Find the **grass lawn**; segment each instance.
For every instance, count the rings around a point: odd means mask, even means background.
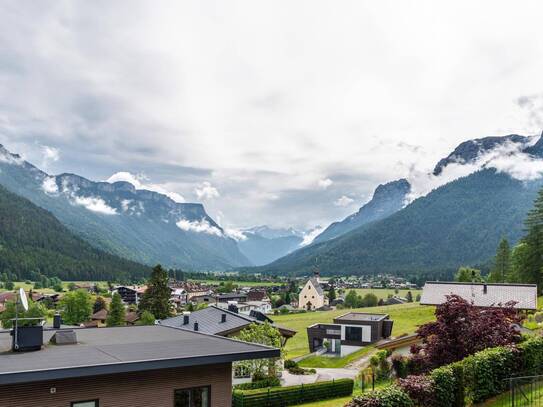
[[[314,356],[309,357],[299,362],[300,367],[315,368],[343,368],[352,362],[361,358],[374,350],[374,346],[367,346],[342,358],[338,357]]]
[[[355,382],[355,387],[351,396],[343,397],[334,399],[319,401],[321,402],[312,402],[300,405],[300,407],[344,407],[345,404],[350,401],[353,397],[358,396],[363,394],[362,390],[361,390],[359,382]],[[382,381],[384,382],[377,383],[375,388],[377,389],[386,386],[390,384],[390,381]],[[370,390],[366,390],[366,392]]]
[[[303,355],[309,353],[306,327],[316,323],[332,323],[333,318],[351,311],[375,313],[387,313],[394,321],[392,336],[397,336],[406,333],[410,333],[414,332],[418,325],[434,320],[434,306],[422,306],[417,303],[409,303],[407,304],[386,306],[356,309],[350,310],[346,309],[329,311],[321,311],[272,316],[272,319],[279,325],[296,330],[297,334],[293,338],[289,339],[285,348],[285,354],[286,358],[291,358]]]
[[[271,286],[280,285],[283,283],[266,282],[244,281],[232,281],[232,283],[241,287],[266,286]],[[208,285],[217,286],[221,284],[221,283],[225,283],[228,281],[218,280],[211,280],[213,279],[206,280],[190,279],[189,281],[195,282],[199,282]]]
[[[363,296],[368,293],[371,293],[376,295],[378,299],[387,299],[389,295],[403,297],[405,298],[407,294],[410,290],[415,301],[417,294],[422,294],[422,290],[416,289],[399,289],[397,294],[395,293],[395,289],[381,289],[365,288],[360,289],[354,289],[359,295]],[[350,290],[348,289],[345,291],[347,292]]]

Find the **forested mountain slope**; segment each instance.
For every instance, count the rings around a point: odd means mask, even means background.
[[[493,169],[485,169],[445,185],[414,201],[408,206],[385,219],[364,226],[335,239],[306,247],[256,270],[278,274],[306,273],[314,266],[317,259],[321,272],[333,274],[338,273],[369,274],[384,273],[416,274],[420,273],[441,274],[446,271],[451,272],[462,265],[474,265],[486,263],[494,254],[500,238],[504,236],[514,243],[522,236],[523,220],[541,186],[541,181],[521,182],[504,173],[498,173]]]
[[[4,188],[0,186],[0,269],[14,280],[31,278],[33,273],[39,273],[51,277],[56,276],[64,280],[120,280],[131,277],[136,278],[143,278],[149,270],[146,266],[123,259],[94,248],[86,242],[76,236],[58,221],[51,213],[36,206],[28,200],[11,193]]]

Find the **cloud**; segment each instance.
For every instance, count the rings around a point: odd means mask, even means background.
[[[242,241],[247,239],[247,237],[243,231],[237,229],[229,228],[225,228],[224,231],[225,235],[237,241]]]
[[[136,175],[129,172],[122,171],[114,174],[110,176],[106,181],[110,183],[121,182],[127,182],[131,184],[138,190],[147,190],[157,192],[167,196],[175,202],[178,203],[184,203],[185,201],[184,197],[180,194],[176,192],[169,191],[164,187],[158,184],[149,183],[147,178],[144,174],[140,174]]]
[[[344,1],[330,13],[330,1],[262,2],[238,1],[201,3],[166,0],[158,6],[149,1],[113,2],[104,8],[102,2],[57,2],[45,0],[48,6],[38,9],[29,2],[0,2],[0,142],[14,146],[38,164],[42,160],[38,145],[56,146],[63,155],[54,165],[56,171],[79,173],[90,179],[103,179],[120,170],[144,171],[154,184],[188,197],[206,179],[222,196],[205,202],[212,212],[223,211],[228,224],[237,227],[259,224],[306,227],[343,218],[350,207],[332,206],[336,190],[347,191],[351,197],[368,196],[378,184],[405,176],[408,168],[395,162],[416,163],[417,172],[431,167],[463,139],[513,132],[532,135],[541,119],[530,119],[529,109],[538,105],[528,97],[515,103],[528,90],[543,91],[543,78],[539,71],[543,58],[538,41],[542,5],[538,2],[441,2],[422,0],[414,7],[408,3]],[[324,190],[317,185],[314,174],[330,176],[334,184]],[[331,175],[337,172],[348,172],[352,177],[348,182]],[[491,5],[493,18],[481,19]]]
[[[219,191],[214,187],[210,184],[212,183],[206,181],[202,183],[199,187],[195,188],[194,192],[197,196],[199,200],[208,200],[216,198],[218,198],[220,195]]]
[[[318,226],[313,229],[307,232],[303,235],[303,240],[301,244],[300,245],[301,247],[306,246],[312,243],[315,238],[324,231],[325,227],[323,227]]]
[[[342,196],[333,202],[335,206],[343,207],[346,207],[350,205],[354,202],[354,199],[351,198],[345,195]]]
[[[333,184],[333,181],[329,178],[324,178],[326,179],[322,179],[318,180],[318,184],[319,188],[326,190],[324,189],[326,189]]]
[[[90,211],[99,213],[107,215],[117,215],[117,212],[115,208],[109,207],[103,199],[98,197],[87,197],[77,196],[73,195],[73,201],[75,204],[83,206]]]
[[[52,195],[58,194],[59,191],[58,186],[56,182],[56,178],[54,177],[45,177],[42,183],[42,190],[46,193]]]
[[[51,163],[56,162],[60,159],[60,150],[57,148],[44,145],[42,147],[43,158],[42,159],[42,168],[47,169]]]
[[[541,178],[543,175],[543,159],[532,156],[522,151],[527,147],[537,141],[538,137],[533,137],[526,143],[518,143],[508,142],[497,146],[490,150],[481,152],[474,161],[466,163],[459,159],[457,162],[450,163],[445,167],[440,175],[435,176],[429,171],[423,171],[412,168],[407,178],[411,185],[411,190],[407,200],[408,203],[419,197],[424,196],[433,190],[439,187],[455,180],[469,175],[483,168],[492,168],[499,172],[506,173],[515,179],[522,181],[529,181]]]
[[[204,233],[212,235],[221,236],[222,238],[223,234],[219,228],[211,225],[208,221],[204,219],[199,221],[191,221],[184,219],[180,219],[176,224],[179,228],[187,232]]]

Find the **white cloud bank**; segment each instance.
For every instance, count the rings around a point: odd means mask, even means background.
[[[105,201],[101,198],[97,197],[87,197],[77,196],[73,195],[73,201],[75,204],[83,206],[90,211],[107,215],[116,215],[117,213],[116,209],[108,206]]]
[[[505,173],[520,181],[531,181],[543,177],[543,159],[521,152],[538,138],[530,140],[528,143],[518,143],[508,142],[498,146],[491,150],[482,153],[472,162],[453,162],[448,164],[437,177],[428,171],[420,171],[413,169],[407,178],[411,185],[411,191],[408,197],[408,202],[425,195],[439,187],[455,180],[469,175],[479,170],[486,168],[492,168],[501,173]]]
[[[319,187],[320,188],[324,190],[331,186],[333,183],[333,182],[330,178],[327,178],[323,179],[319,179],[317,183]]]
[[[306,246],[312,243],[315,238],[324,231],[325,227],[322,227],[318,226],[303,235],[303,240],[300,244],[301,247]]]
[[[176,224],[180,229],[188,232],[205,233],[222,237],[223,235],[222,231],[218,228],[211,225],[208,221],[204,219],[199,221],[191,221],[184,219],[180,219]]]
[[[108,178],[106,181],[110,183],[121,182],[121,181],[130,183],[138,190],[147,190],[156,192],[167,196],[175,202],[178,203],[184,203],[185,201],[184,197],[179,193],[170,191],[160,185],[147,182],[148,181],[147,177],[143,174],[133,174],[129,172],[117,172]]]
[[[56,182],[56,178],[54,177],[45,177],[42,183],[41,189],[47,194],[53,195],[58,194],[59,191],[58,186]]]

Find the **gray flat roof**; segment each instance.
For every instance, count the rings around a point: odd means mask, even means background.
[[[21,353],[11,352],[11,337],[8,331],[0,332],[0,384],[24,383],[36,381],[150,370],[231,362],[239,360],[279,357],[279,350],[265,346],[247,343],[231,339],[159,325],[105,328],[76,329],[78,344],[70,345],[54,345],[48,343],[56,330],[44,330],[44,347],[40,351]]]
[[[496,307],[503,306],[508,302],[512,301],[516,302],[514,307],[518,309],[533,310],[537,310],[537,285],[527,284],[468,283],[450,282],[426,282],[421,298],[420,305],[438,305],[444,303],[447,295],[455,294],[459,296],[478,307]]]
[[[355,312],[352,312],[339,316],[333,319],[339,321],[344,320],[369,321],[379,321],[388,317],[388,314],[377,314],[365,313]]]

